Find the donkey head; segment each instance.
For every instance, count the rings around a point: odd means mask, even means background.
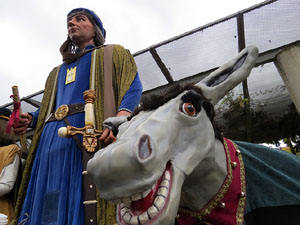
[[[161,100],[162,104],[155,109],[142,102],[141,107],[131,119],[120,126],[117,141],[96,153],[93,159],[88,162],[87,171],[93,176],[95,183],[99,188],[101,197],[107,200],[111,200],[118,204],[118,219],[120,224],[174,224],[175,217],[180,203],[181,190],[185,180],[194,170],[210,153],[214,149],[216,138],[215,132],[211,121],[213,106],[229,91],[246,78],[255,64],[258,53],[257,47],[250,46],[243,50],[233,59],[199,82],[195,87],[187,88],[182,92],[168,100]],[[161,101],[158,97],[156,101]]]

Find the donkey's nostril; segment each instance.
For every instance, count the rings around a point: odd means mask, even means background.
[[[150,143],[150,137],[147,135],[143,135],[140,139],[138,149],[139,147],[139,158],[143,160],[148,158],[151,154],[152,153],[152,149]]]

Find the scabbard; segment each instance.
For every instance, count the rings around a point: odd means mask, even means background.
[[[88,160],[92,158],[94,154],[94,153],[87,152],[84,148],[82,154],[83,173],[82,178],[82,184],[84,195],[84,200],[83,205],[84,203],[85,221],[85,225],[92,225],[97,224],[97,204],[96,189],[90,175],[87,173],[86,168]]]
[[[88,160],[92,158],[94,156],[94,152],[87,152],[85,148],[83,146],[79,139],[76,135],[72,136],[72,137],[75,142],[82,152],[82,182],[83,198],[85,225],[96,225],[97,223],[97,204],[96,189],[91,177],[87,172],[86,169]],[[69,126],[70,126],[70,122],[65,117],[64,119],[65,123]]]

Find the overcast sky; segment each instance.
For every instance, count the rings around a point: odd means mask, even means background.
[[[85,7],[94,11],[101,19],[107,32],[106,44],[121,44],[133,53],[161,42],[239,11],[264,1],[261,0],[158,0],[0,0],[0,41],[1,45],[0,64],[0,106],[11,101],[11,86],[15,85],[19,87],[20,97],[24,97],[43,89],[47,77],[52,68],[62,62],[59,47],[67,39],[66,24],[66,15],[72,8]]]

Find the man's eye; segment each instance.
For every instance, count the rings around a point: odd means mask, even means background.
[[[183,103],[183,104],[181,108],[182,112],[189,116],[196,116],[197,113],[195,108],[193,104],[191,103],[190,103],[186,102],[188,103]]]

